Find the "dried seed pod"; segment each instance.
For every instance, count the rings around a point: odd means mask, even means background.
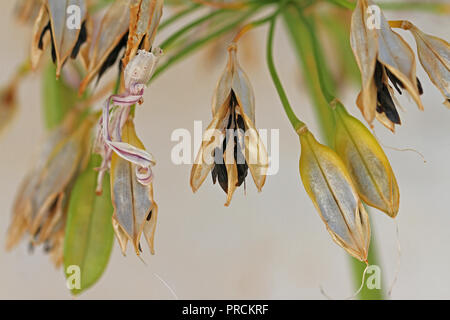
[[[45,39],[47,32],[50,34],[52,49],[52,56],[53,60],[56,64],[56,75],[58,79],[62,68],[69,57],[73,59],[77,57],[81,47],[87,41],[87,32],[86,28],[87,10],[86,5],[84,0],[46,0],[43,3],[35,24],[32,48],[32,56],[33,68],[36,68],[43,50],[45,49]],[[69,18],[68,14],[70,8],[77,8],[80,12],[76,12],[73,18],[73,26],[69,26]],[[79,26],[75,24],[79,18]]]
[[[190,182],[192,188],[195,193],[205,180],[207,175],[211,172],[214,184],[217,180],[227,195],[226,207],[229,205],[235,189],[245,181],[249,169],[257,188],[260,192],[265,182],[268,165],[268,159],[266,150],[255,127],[255,100],[253,90],[247,76],[241,68],[238,62],[236,53],[237,47],[233,43],[229,48],[229,57],[228,64],[218,83],[214,96],[212,106],[213,120],[207,129],[203,137],[203,141],[195,162],[192,168]]]
[[[97,76],[100,78],[108,68],[112,66],[116,61],[121,51],[127,45],[130,16],[130,10],[131,0],[116,0],[111,5],[103,18],[102,22],[90,52],[89,61],[88,72],[86,76],[83,80],[80,86],[80,93],[83,93],[91,81]]]
[[[367,258],[370,240],[370,228],[368,216],[353,184],[351,177],[342,161],[336,153],[329,148],[320,144],[308,130],[305,126],[299,132],[301,145],[300,172],[304,187],[314,204],[325,225],[333,240],[355,258],[366,262]]]
[[[131,58],[134,57],[139,49],[143,49],[149,52],[152,48],[154,39],[162,16],[163,10],[164,0],[133,0],[130,10],[130,17],[129,32],[126,52],[122,61],[122,65],[126,67]]]
[[[18,193],[13,210],[13,220],[8,231],[7,250],[12,249],[21,239],[26,232],[30,235],[32,246],[44,244],[50,254],[54,254],[53,259],[58,266],[61,261],[62,244],[61,242],[64,235],[64,229],[67,210],[67,200],[73,182],[79,173],[86,167],[90,148],[90,134],[94,122],[92,118],[86,118],[80,126],[73,132],[75,121],[74,114],[70,114],[64,123],[53,131],[45,143],[34,169],[27,176]]]
[[[405,21],[404,29],[411,31],[415,39],[417,46],[417,50],[420,62],[427,73],[430,79],[433,83],[441,92],[445,98],[444,105],[450,109],[450,44],[446,41],[437,37],[423,33],[423,32],[411,23]]]
[[[395,131],[395,125],[401,123],[396,107],[394,93],[389,80],[400,94],[405,90],[409,93],[421,111],[423,107],[420,98],[422,87],[416,76],[416,65],[413,51],[401,36],[392,31],[383,14],[380,13],[380,26],[368,25],[372,21],[369,17],[369,5],[374,4],[369,0],[358,0],[356,8],[352,16],[351,31],[351,45],[359,67],[361,71],[362,83],[362,89],[356,103],[367,121],[371,126],[375,117],[384,125],[392,131]]]
[[[348,169],[358,193],[362,200],[370,206],[374,207],[384,212],[394,219],[399,211],[399,190],[395,176],[388,159],[383,150],[376,139],[366,127],[357,119],[348,114],[343,105],[339,101],[335,101],[334,112],[336,121],[335,144],[335,150],[341,158]]]
[[[153,198],[153,187],[151,182],[146,185],[140,183],[135,173],[137,166],[133,163],[126,160],[115,153],[113,153],[111,161],[111,190],[114,209],[113,220],[113,227],[124,255],[125,254],[128,241],[132,241],[136,254],[140,255],[141,251],[140,240],[143,233],[153,255],[154,253],[154,239],[157,217],[158,208]],[[122,137],[123,141],[139,149],[144,149],[144,146],[137,136],[133,122],[129,119],[125,124],[122,131]]]

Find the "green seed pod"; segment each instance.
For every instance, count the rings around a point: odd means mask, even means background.
[[[335,148],[336,151],[344,162],[349,171],[361,199],[370,206],[379,209],[395,219],[399,209],[399,190],[396,179],[387,157],[376,139],[371,133],[359,120],[348,114],[343,105],[338,100],[335,104],[334,113],[336,121]]]
[[[302,150],[300,161],[300,174],[305,188],[334,241],[351,255],[356,258],[362,261],[367,261],[368,252],[370,240],[370,225],[367,213],[362,204],[352,181],[351,177],[342,161],[334,151],[316,141],[313,135],[305,127],[299,131]]]

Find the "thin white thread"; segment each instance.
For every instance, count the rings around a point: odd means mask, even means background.
[[[390,149],[395,151],[404,152],[413,152],[420,156],[425,164],[427,161],[424,155],[420,152],[419,151],[412,148],[398,148],[390,146],[383,144],[377,136],[374,128],[372,128],[372,132],[376,140],[377,140],[379,144],[385,148]]]
[[[179,299],[175,292],[163,278],[156,273],[157,272],[152,271],[154,276],[166,287],[175,299],[175,300],[179,300]],[[138,256],[138,257],[143,263],[147,268],[148,266],[144,259],[139,255]]]
[[[398,222],[397,220],[393,220],[395,221],[396,231],[397,252],[397,262],[394,279],[393,280],[389,288],[388,295],[390,297],[392,293],[392,291],[398,279],[399,271],[400,273],[401,260],[401,256],[402,254],[400,241],[399,228]]]
[[[166,287],[171,293],[174,297],[176,300],[180,300],[179,299],[175,292],[168,284],[164,279],[154,272],[153,271],[153,275],[155,275]]]
[[[353,299],[360,293],[364,286],[365,282],[365,277],[369,267],[369,264],[367,264],[365,268],[363,273],[362,278],[361,284],[358,290],[351,296],[340,300],[349,300]],[[331,297],[327,294],[322,286],[320,286],[320,290],[323,295],[329,300],[337,300]]]

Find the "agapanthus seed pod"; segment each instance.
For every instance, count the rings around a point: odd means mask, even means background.
[[[249,169],[257,188],[260,192],[265,182],[268,163],[266,150],[255,127],[255,100],[253,90],[248,77],[241,68],[238,62],[236,53],[237,49],[236,44],[232,44],[229,48],[229,58],[227,66],[219,81],[214,95],[212,107],[213,119],[204,134],[202,144],[191,171],[190,183],[193,191],[197,191],[205,180],[207,175],[211,172],[214,184],[217,180],[227,195],[226,207],[230,204],[235,189],[244,183]]]
[[[112,2],[112,3],[102,20],[96,39],[91,48],[88,60],[88,69],[86,77],[84,78],[80,87],[80,93],[83,93],[91,81],[97,76],[99,80],[109,67],[111,67],[116,62],[122,49],[126,47],[129,33],[130,10],[131,0],[117,0]]]
[[[123,59],[122,60],[122,64],[125,68],[133,55],[134,56],[139,49],[143,49],[149,51],[152,49],[153,43],[163,12],[164,0],[133,0],[130,9],[130,17],[129,32],[126,51]]]
[[[382,12],[380,12],[379,26],[368,24],[373,23],[369,16],[370,12],[369,7],[373,2],[369,0],[358,0],[356,8],[352,16],[351,29],[351,45],[361,73],[362,81],[362,88],[357,100],[357,104],[367,122],[371,125],[375,117],[384,125],[392,131],[395,131],[395,124],[401,124],[395,101],[394,90],[389,83],[389,80],[400,95],[405,89],[418,105],[419,109],[424,110],[420,98],[422,87],[416,76],[416,66],[414,52],[400,35],[392,31]]]
[[[366,127],[357,119],[348,114],[345,108],[339,101],[335,101],[333,106],[336,121],[335,142],[335,150],[343,161],[349,172],[360,197],[365,203],[382,211],[389,215],[390,217],[395,218],[399,209],[399,190],[395,176],[388,159],[383,150],[376,139]]]
[[[411,23],[403,20],[401,28],[411,31],[415,39],[417,46],[417,50],[420,62],[427,73],[430,79],[433,83],[441,92],[445,98],[444,105],[450,109],[450,45],[447,41],[431,35],[426,34]]]
[[[77,57],[81,47],[86,41],[88,36],[86,26],[87,12],[87,8],[84,0],[46,0],[42,2],[42,6],[35,24],[31,55],[33,68],[37,67],[41,55],[49,41],[46,33],[50,34],[52,50],[52,58],[56,65],[56,76],[59,78],[63,66],[69,57],[74,59]],[[67,14],[68,8],[74,5],[80,8],[80,14],[81,22],[80,27],[75,26],[70,28],[68,27]]]
[[[142,184],[135,173],[138,169],[138,166],[132,162],[128,161],[117,154],[113,153],[111,161],[111,192],[114,209],[113,220],[113,227],[123,253],[125,256],[127,242],[131,241],[135,249],[136,254],[140,255],[142,249],[140,245],[140,240],[143,233],[153,255],[154,253],[154,237],[156,225],[158,208],[153,198],[153,186],[151,181],[147,184]],[[132,120],[129,118],[123,127],[122,134],[123,142],[142,150],[145,149],[142,143],[136,135],[135,128]]]
[[[299,132],[301,145],[300,170],[301,177],[304,187],[314,204],[328,231],[336,243],[347,251],[351,255],[359,260],[367,262],[370,239],[370,226],[368,216],[354,186],[350,175],[341,159],[334,151],[318,142],[305,126]]]
[[[6,248],[11,249],[21,240],[25,233],[30,234],[30,246],[43,244],[46,251],[50,253],[55,264],[59,265],[62,261],[62,245],[67,209],[67,204],[72,184],[76,177],[86,167],[89,156],[91,131],[95,121],[92,117],[85,118],[78,128],[74,130],[76,122],[76,113],[71,113],[60,126],[53,131],[45,142],[34,168],[26,177],[17,195],[13,210],[13,219],[9,229]]]

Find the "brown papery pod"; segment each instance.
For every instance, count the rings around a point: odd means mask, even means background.
[[[450,45],[447,41],[431,35],[426,34],[411,23],[407,21],[402,21],[402,28],[410,31],[414,36],[417,46],[417,50],[420,62],[427,73],[430,79],[443,95],[445,99],[444,104],[447,108],[450,108]]]
[[[145,49],[146,51],[150,51],[163,13],[164,0],[134,0],[131,5],[130,12],[130,17],[129,32],[127,46],[124,58],[122,60],[124,69],[132,57],[134,57],[139,49]]]
[[[32,48],[32,57],[33,67],[36,67],[40,57],[39,51],[45,50],[44,42],[44,38],[48,32],[50,35],[52,47],[52,58],[56,65],[56,77],[59,78],[63,66],[69,58],[75,59],[77,57],[81,47],[87,41],[87,32],[85,23],[87,18],[87,8],[84,0],[45,0],[36,21],[34,32]]]
[[[139,183],[136,174],[136,165],[122,158],[113,152],[111,163],[111,189],[114,212],[112,220],[114,230],[123,254],[125,255],[128,241],[131,241],[138,256],[142,250],[140,243],[141,236],[144,235],[150,248],[151,253],[154,254],[154,238],[156,226],[158,209],[157,205],[153,198],[153,188],[152,183],[145,185]],[[133,122],[130,118],[125,124],[122,131],[122,141],[132,145],[140,149],[144,149],[143,145],[136,134]]]
[[[75,121],[70,114],[68,119],[59,127],[54,130],[48,138],[35,165],[34,169],[27,175],[17,195],[13,210],[13,220],[8,232],[7,249],[14,247],[26,232],[30,235],[32,245],[45,244],[53,248],[53,238],[65,224],[68,195],[72,184],[78,173],[86,167],[90,146],[90,135],[94,120],[87,117],[80,126],[73,132]]]
[[[80,94],[84,92],[91,81],[97,76],[100,78],[107,69],[115,63],[122,48],[126,46],[128,35],[130,16],[130,10],[131,0],[116,0],[111,5],[103,18],[96,38],[90,51],[89,59],[88,71],[80,86]]]
[[[395,125],[401,124],[400,117],[397,110],[397,103],[392,86],[401,94],[403,90],[407,91],[417,104],[420,110],[424,110],[420,97],[422,93],[422,87],[416,76],[416,65],[414,53],[405,40],[391,29],[382,12],[377,15],[378,19],[373,19],[370,8],[374,3],[369,0],[358,0],[352,19],[351,30],[351,45],[361,72],[362,82],[362,88],[356,103],[367,121],[371,126],[375,117],[391,131],[395,132]]]

